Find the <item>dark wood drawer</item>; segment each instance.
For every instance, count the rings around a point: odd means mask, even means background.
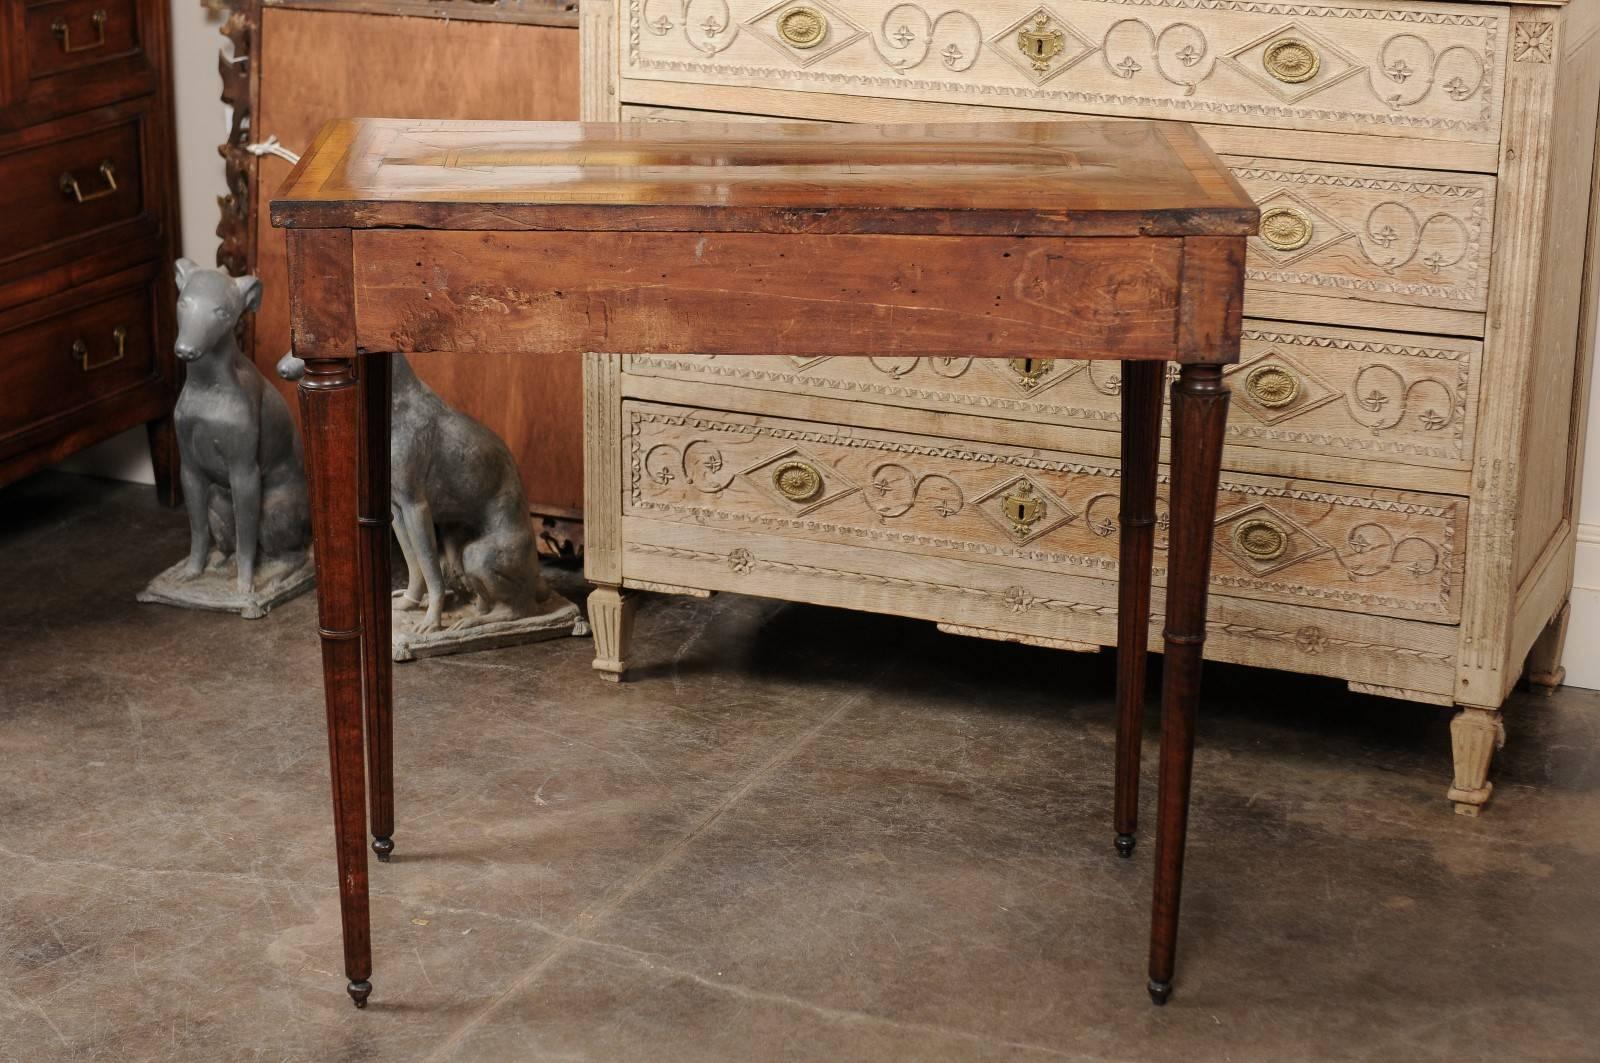
[[[0,155],[0,188],[6,189],[6,210],[0,218],[0,262],[16,258],[45,246],[83,236],[138,216],[144,208],[140,123],[136,120],[129,121]]]
[[[164,26],[165,13],[155,0],[0,0],[0,130],[21,128],[39,121],[155,92],[158,86],[155,49],[160,37],[157,22]]]
[[[28,7],[25,13],[24,60],[30,79],[46,77],[68,71],[82,71],[93,77],[91,68],[118,62],[141,51],[138,16],[135,0],[47,0]]]
[[[157,374],[150,284],[145,281],[0,334],[0,442],[33,426],[141,385]]]

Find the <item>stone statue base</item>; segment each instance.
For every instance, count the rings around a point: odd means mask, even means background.
[[[452,631],[452,625],[475,614],[475,607],[469,599],[456,604],[448,600],[439,629],[425,634],[416,633],[415,627],[425,616],[424,610],[395,608],[392,612],[392,659],[397,662],[489,649],[570,636],[583,621],[578,607],[559,594],[552,592],[542,605],[540,614],[511,620],[486,622]]]
[[[245,619],[256,619],[266,616],[270,610],[309,589],[315,581],[315,566],[309,550],[299,559],[273,559],[257,565],[254,590],[247,594],[239,593],[236,582],[236,564],[233,555],[224,556],[214,550],[207,566],[200,576],[185,581],[180,577],[187,561],[181,560],[155,577],[137,596],[138,602],[164,604],[186,608],[234,613]]]

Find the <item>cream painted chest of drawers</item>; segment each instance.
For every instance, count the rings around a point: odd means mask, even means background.
[[[940,0],[927,4],[853,0],[585,0],[582,10],[586,118],[943,122],[1056,114],[1180,119],[1196,124],[1264,210],[1250,250],[1243,359],[1229,375],[1234,396],[1218,520],[1208,652],[1213,658],[1336,677],[1358,691],[1461,709],[1453,724],[1456,809],[1473,814],[1490,797],[1489,760],[1504,736],[1500,706],[1524,670],[1541,686],[1556,686],[1573,557],[1574,484],[1595,315],[1596,118],[1600,95],[1600,0],[1547,4],[1239,0]],[[1085,650],[1114,644],[1119,386],[1114,363],[963,359],[702,359],[594,354],[586,358],[586,537],[599,670],[614,677],[626,670],[632,591],[743,592],[932,619],[949,632]],[[1048,286],[1023,283],[1018,296],[1049,301]]]

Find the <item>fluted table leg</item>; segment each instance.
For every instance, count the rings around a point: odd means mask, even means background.
[[[362,420],[352,319],[351,236],[348,230],[309,230],[287,232],[295,351],[307,364],[299,387],[317,576],[317,592],[330,758],[344,959],[350,995],[357,1007],[364,1007],[372,989],[363,744],[362,634],[363,594],[360,531]]]
[[[1117,852],[1130,858],[1135,848],[1138,812],[1142,726],[1147,669],[1149,616],[1156,507],[1156,485],[1159,454],[1162,381],[1166,363],[1156,361],[1122,362],[1121,399],[1122,407],[1120,541],[1118,622],[1117,721],[1114,814]]]
[[[1171,522],[1168,539],[1167,605],[1155,873],[1148,988],[1154,1003],[1165,1004],[1172,990],[1194,742],[1206,626],[1206,607],[1217,494],[1228,401],[1219,365],[1185,365],[1172,389]]]
[[[360,492],[363,678],[370,808],[371,847],[380,862],[388,862],[394,848],[394,828],[391,615],[391,533],[390,476],[391,354],[365,354],[359,362],[358,377],[362,418]]]

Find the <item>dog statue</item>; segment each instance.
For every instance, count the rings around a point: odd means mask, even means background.
[[[394,531],[407,567],[407,587],[394,593],[393,656],[398,661],[582,633],[577,608],[546,585],[540,566],[534,532],[517,467],[506,444],[482,423],[449,406],[418,377],[402,355],[392,356],[391,440],[391,504]],[[278,373],[286,379],[298,380],[305,364],[291,353],[278,362]]]
[[[241,316],[260,307],[262,285],[256,277],[233,278],[183,258],[176,262],[178,335],[175,354],[185,363],[185,381],[175,409],[183,488],[190,529],[189,557],[155,578],[139,600],[239,612],[245,618],[261,617],[273,606],[304,590],[311,582],[309,510],[301,444],[285,400],[240,350],[234,331]]]

